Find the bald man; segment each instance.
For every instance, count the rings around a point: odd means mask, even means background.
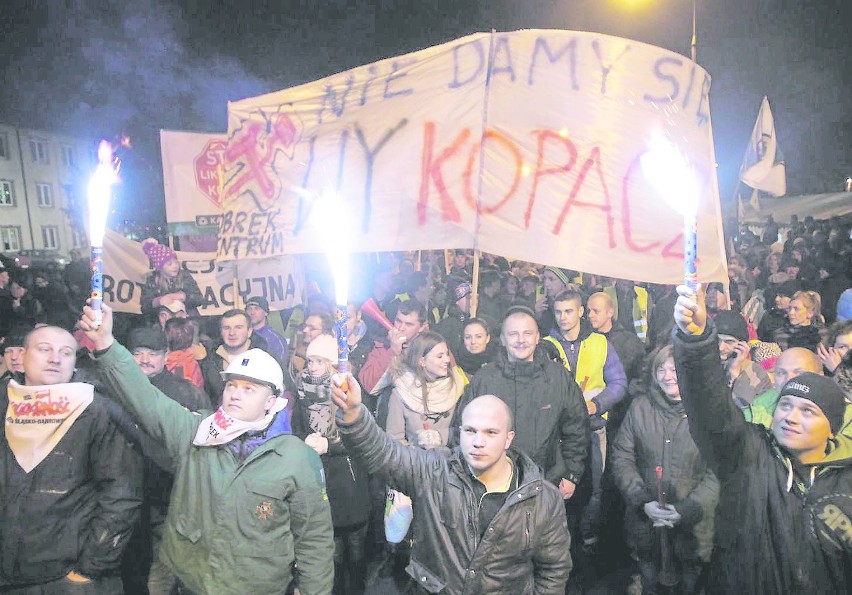
[[[138,457],[109,417],[104,399],[88,383],[72,382],[78,345],[73,336],[61,327],[45,326],[31,331],[24,340],[23,372],[0,383],[0,400],[6,423],[0,442],[0,558],[0,592],[5,594],[66,593],[123,593],[118,569],[141,505],[141,471]]]
[[[611,297],[606,292],[598,292],[591,295],[587,301],[586,315],[594,330],[604,335],[613,347],[618,355],[624,369],[628,382],[641,376],[643,359],[645,352],[644,346],[634,331],[626,329],[615,322],[615,306]],[[611,412],[608,428],[617,427],[629,404],[629,399],[624,399],[616,408],[621,410],[617,417],[619,422],[613,425],[613,415]]]
[[[569,551],[570,540],[562,497],[556,487],[544,479],[538,466],[527,456],[511,447],[514,436],[511,411],[502,399],[492,395],[484,395],[470,401],[461,414],[460,444],[452,453],[447,449],[426,450],[400,444],[381,430],[363,405],[359,384],[350,375],[346,392],[335,386],[333,393],[339,412],[338,427],[348,450],[361,460],[370,472],[385,475],[392,487],[412,497],[414,504],[414,540],[408,572],[416,591],[432,593],[515,593],[562,594],[572,566]]]
[[[765,392],[754,400],[751,406],[742,409],[746,420],[770,428],[781,388],[790,380],[805,372],[811,372],[823,376],[823,366],[817,355],[809,349],[794,347],[786,350],[778,357],[775,367],[773,388]],[[852,405],[847,399],[843,426],[840,433],[852,439]]]

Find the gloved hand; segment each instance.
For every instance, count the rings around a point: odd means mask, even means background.
[[[316,451],[320,455],[326,454],[328,451],[328,439],[316,432],[309,435],[305,438],[305,443]]]
[[[653,522],[653,527],[666,527],[673,528],[675,524],[679,523],[681,519],[681,515],[669,504],[662,508],[656,500],[646,503],[644,506],[644,512]]]

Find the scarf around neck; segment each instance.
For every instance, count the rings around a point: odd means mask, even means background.
[[[425,387],[412,371],[407,371],[394,381],[395,389],[407,407],[420,414],[443,413],[450,411],[456,404],[464,390],[464,381],[457,367],[451,367],[450,376],[426,383]],[[424,392],[426,401],[424,404]]]
[[[90,384],[78,382],[38,386],[29,386],[21,385],[13,379],[9,381],[7,392],[8,400],[5,423],[5,429],[7,441],[16,459],[25,472],[29,473],[49,455],[83,412],[94,400],[94,387]]]
[[[312,376],[306,368],[301,375],[298,391],[299,402],[307,412],[308,424],[312,433],[318,433],[331,441],[335,441],[339,439],[335,418],[336,408],[331,398],[331,374],[327,373],[320,376]]]
[[[227,414],[221,406],[216,411],[201,422],[192,443],[197,446],[216,446],[227,443],[248,432],[264,430],[271,424],[276,414],[287,406],[287,399],[282,397],[276,397],[273,405],[262,419],[251,422],[239,420]]]

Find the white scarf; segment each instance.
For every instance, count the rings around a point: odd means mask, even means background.
[[[94,399],[94,387],[90,384],[77,382],[52,385],[34,386],[19,385],[15,380],[10,380],[7,391],[8,401],[5,423],[6,439],[17,461],[26,473],[30,472],[44,460],[66,434],[76,420]]]
[[[439,378],[434,381],[426,383],[427,412],[424,408],[423,395],[423,385],[413,372],[407,371],[401,376],[395,380],[394,386],[402,400],[408,408],[420,414],[435,413],[443,413],[451,410],[456,404],[464,390],[464,381],[457,367],[453,366],[450,370],[450,376]]]
[[[201,422],[192,444],[199,446],[214,446],[225,444],[247,432],[263,430],[270,425],[275,415],[286,407],[288,400],[282,397],[277,397],[273,405],[264,417],[257,421],[249,422],[236,419],[226,413],[221,406],[216,411]]]

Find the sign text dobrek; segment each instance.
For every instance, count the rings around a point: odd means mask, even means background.
[[[475,247],[495,254],[611,276],[665,283],[681,282],[683,253],[682,219],[664,203],[638,166],[652,136],[662,133],[687,156],[699,179],[699,271],[702,281],[727,280],[708,99],[710,77],[703,69],[676,53],[633,41],[587,32],[530,30],[508,33],[478,34],[403,56],[391,58],[290,89],[229,104],[228,142],[224,152],[224,196],[216,257],[223,260],[255,259],[277,254],[323,252],[325,248],[313,204],[329,192],[339,193],[345,202],[351,242],[360,252]]]

